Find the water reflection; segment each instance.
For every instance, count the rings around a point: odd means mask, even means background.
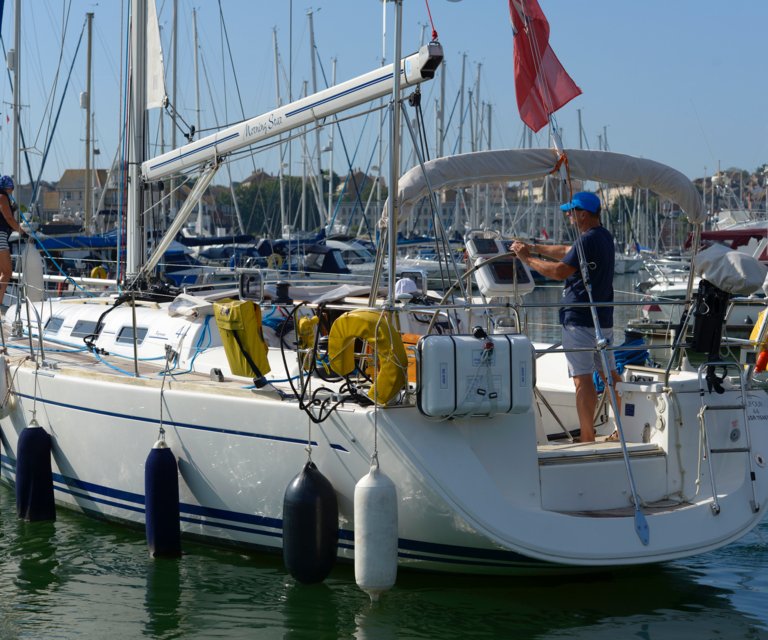
[[[27,522],[18,520],[15,534],[19,543],[12,548],[11,555],[17,557],[17,585],[26,593],[39,596],[53,590],[59,580],[58,572],[59,562],[56,556],[56,548],[55,544],[56,530],[56,522]]]
[[[358,627],[355,638],[389,637],[387,631],[396,633],[391,637],[480,638],[519,637],[555,638],[626,638],[714,637],[755,637],[755,631],[767,628],[759,618],[747,615],[729,606],[728,591],[699,583],[694,573],[680,568],[653,568],[579,577],[498,579],[458,578],[445,579],[402,573],[394,590],[384,596],[378,608],[362,607],[356,618]]]
[[[148,559],[146,575],[145,606],[147,615],[145,631],[146,635],[153,638],[172,638],[181,637],[180,631],[181,580],[180,559],[161,559]]]
[[[336,592],[327,584],[304,585],[290,579],[285,585],[283,593],[283,623],[285,631],[283,636],[284,640],[303,640],[309,637],[316,637],[320,632],[330,638],[338,638],[343,637],[340,630],[341,621],[338,609]]]
[[[356,586],[351,565],[338,565],[323,585],[299,585],[286,573],[279,555],[247,554],[186,543],[182,560],[149,560],[143,533],[69,514],[61,514],[56,523],[24,523],[16,520],[12,492],[0,486],[0,552],[5,580],[0,581],[0,639],[23,637],[89,638],[128,637],[177,638],[344,638],[380,640],[418,638],[640,638],[660,640],[671,638],[768,638],[768,546],[759,534],[768,531],[768,522],[740,542],[712,554],[656,568],[543,578],[523,577],[490,578],[435,575],[400,571],[396,586],[375,604]]]
[[[382,607],[381,602],[372,602],[369,600],[361,609],[355,617],[355,631],[354,636],[355,640],[395,640],[400,637],[400,630],[397,625],[392,624],[391,616],[386,607]]]
[[[46,637],[46,630],[50,628],[53,618],[50,611],[66,581],[62,575],[55,542],[56,534],[56,522],[27,522],[16,519],[15,502],[2,500],[2,533],[0,537],[0,553],[3,579],[0,583],[0,638],[37,637]]]

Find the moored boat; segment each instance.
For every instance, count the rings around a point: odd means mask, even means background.
[[[707,394],[702,370],[628,367],[622,385],[624,442],[555,443],[542,438],[543,422],[555,420],[538,395],[565,421],[573,392],[563,374],[563,354],[538,345],[538,359],[528,338],[509,327],[505,303],[470,310],[491,320],[482,324],[487,334],[418,335],[413,383],[408,383],[408,363],[393,355],[403,340],[391,323],[398,320],[403,333],[416,333],[418,324],[407,318],[437,310],[410,306],[405,298],[393,308],[366,305],[363,290],[306,288],[258,301],[264,315],[277,314],[294,327],[304,319],[331,322],[330,339],[364,309],[369,314],[356,335],[372,341],[380,322],[390,328],[376,343],[381,375],[388,364],[393,378],[372,387],[361,365],[345,378],[333,372],[338,355],[329,344],[330,370],[307,366],[308,347],[293,349],[291,328],[266,332],[268,372],[260,387],[234,368],[212,314],[219,300],[181,296],[172,301],[151,300],[137,292],[134,305],[102,300],[47,301],[35,308],[42,334],[20,308],[28,334],[58,350],[30,353],[27,335],[8,340],[7,381],[12,398],[2,419],[4,477],[13,481],[17,438],[34,413],[54,438],[54,483],[58,502],[106,518],[141,524],[143,519],[143,460],[161,425],[167,442],[179,458],[182,531],[218,543],[280,548],[283,492],[311,449],[311,458],[331,481],[339,499],[340,557],[352,557],[354,484],[366,471],[374,451],[397,484],[400,563],[440,571],[508,572],[561,565],[612,566],[669,560],[714,549],[744,534],[760,520],[768,493],[768,435],[758,428],[768,413],[765,390],[751,387],[742,368],[730,366],[722,394]],[[509,150],[434,161],[426,166],[468,180],[467,166],[501,168],[510,178],[550,169],[557,159],[551,150]],[[646,162],[611,153],[567,151],[573,173],[595,179],[610,165],[613,177]],[[666,177],[675,176],[686,211],[694,218],[698,201],[682,176],[665,169]],[[423,183],[412,173],[405,176],[400,193],[405,207]],[[82,349],[82,336],[89,335],[91,349]]]
[[[59,505],[137,527],[145,524],[148,497],[145,482],[147,453],[160,440],[178,457],[179,523],[183,535],[244,548],[283,549],[286,531],[285,494],[298,472],[310,462],[326,477],[337,500],[338,558],[355,560],[361,513],[355,511],[356,486],[376,461],[392,480],[396,491],[397,560],[400,566],[444,572],[507,574],[613,567],[669,561],[711,551],[739,538],[757,525],[768,502],[768,396],[747,367],[717,358],[692,369],[679,343],[674,367],[628,366],[617,389],[611,388],[616,441],[600,438],[595,443],[555,442],[546,436],[560,424],[570,433],[575,422],[575,393],[565,373],[565,353],[555,345],[534,344],[525,333],[523,297],[534,285],[530,272],[498,239],[479,237],[468,250],[471,265],[462,278],[475,278],[479,299],[460,277],[437,304],[425,304],[390,276],[383,296],[376,278],[366,286],[265,283],[259,270],[241,272],[237,291],[167,297],[133,286],[110,298],[28,301],[8,310],[3,336],[2,479],[15,484],[22,432],[37,424],[52,437],[53,491]],[[397,218],[434,191],[490,182],[530,180],[567,168],[567,178],[641,186],[677,203],[695,225],[705,220],[701,198],[692,183],[678,171],[649,160],[601,151],[533,149],[480,152],[431,160],[395,178],[383,218],[388,230],[388,269],[395,275]],[[158,179],[208,149],[203,189],[225,154],[237,149],[230,137],[216,135],[140,165],[144,182]],[[409,83],[427,80],[438,62],[434,46],[398,65]],[[136,174],[131,201],[139,214],[143,181]],[[341,90],[333,87],[322,94],[326,104]],[[402,74],[381,70],[383,84]]]

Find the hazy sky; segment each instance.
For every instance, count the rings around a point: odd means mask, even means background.
[[[566,146],[579,147],[577,112],[580,108],[588,147],[597,149],[599,136],[606,134],[609,149],[650,158],[672,165],[692,178],[733,166],[751,170],[768,161],[765,31],[768,20],[768,2],[761,0],[585,0],[539,0],[551,26],[550,44],[583,93],[556,114]],[[269,111],[276,101],[273,29],[277,29],[283,101],[288,101],[287,77],[291,74],[293,98],[300,96],[304,81],[312,82],[307,11],[312,10],[319,61],[318,86],[324,87],[335,59],[338,82],[378,67],[382,57],[382,3],[378,0],[317,0],[313,3],[284,0],[179,0],[178,111],[189,124],[197,121],[191,10],[197,10],[201,128],[206,129]],[[35,175],[39,170],[42,151],[58,107],[87,12],[93,12],[93,115],[99,167],[107,168],[118,149],[121,109],[127,0],[36,0],[21,3],[21,84],[24,133]],[[447,150],[457,149],[458,115],[457,101],[463,57],[466,53],[466,86],[474,89],[480,66],[479,101],[492,105],[492,147],[519,147],[524,129],[516,109],[512,68],[512,36],[506,0],[429,0],[432,17],[446,56],[446,112],[455,111],[447,137]],[[85,113],[78,100],[85,87],[86,41],[83,36],[43,177],[56,180],[66,167],[84,167]],[[345,141],[352,166],[365,168],[371,165],[379,118],[372,116],[347,126]],[[404,0],[403,54],[413,52],[431,32],[425,0]],[[12,171],[12,129],[7,121],[12,95],[7,81],[0,84],[0,172]],[[157,0],[170,92],[172,0]],[[276,173],[276,155],[262,154],[232,166],[236,180],[259,168]],[[434,140],[433,114],[440,83],[435,82],[423,86],[428,139]],[[4,49],[13,48],[14,0],[6,0],[2,28]],[[333,162],[336,171],[345,171],[346,163],[338,138]],[[386,33],[386,59],[391,61],[393,28]],[[292,173],[301,174],[299,150],[292,157]],[[535,146],[549,146],[544,130],[535,139]],[[226,27],[234,68],[222,38]],[[55,85],[62,38],[64,42],[59,79]],[[469,149],[469,124],[465,125],[464,151]],[[392,3],[386,5],[391,24]]]

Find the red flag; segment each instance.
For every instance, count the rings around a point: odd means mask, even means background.
[[[509,0],[509,8],[515,34],[514,41],[514,70],[517,101],[521,120],[536,133],[548,123],[548,117],[582,92],[566,72],[549,44],[549,24],[540,7],[537,0]]]
[[[545,239],[549,239],[549,236],[545,228],[542,228],[541,231],[542,235]]]

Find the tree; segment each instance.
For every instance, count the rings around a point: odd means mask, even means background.
[[[282,232],[280,228],[281,214],[280,181],[275,177],[268,177],[256,182],[238,186],[236,193],[246,232],[255,235],[280,236]],[[297,217],[301,207],[302,187],[302,179],[287,175],[283,180],[283,197],[286,218],[291,225]],[[308,227],[316,228],[319,222],[318,207],[311,189],[306,188],[306,216]]]

